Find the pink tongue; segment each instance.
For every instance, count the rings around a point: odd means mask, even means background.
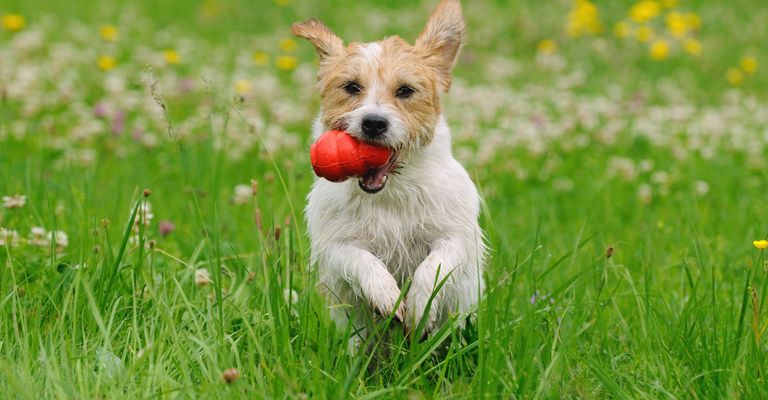
[[[379,169],[372,169],[366,174],[362,178],[362,185],[366,188],[370,190],[375,190],[380,189],[384,186],[385,182],[386,172],[384,168]]]

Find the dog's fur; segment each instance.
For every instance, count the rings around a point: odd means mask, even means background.
[[[306,213],[311,241],[312,264],[317,266],[321,283],[334,301],[351,307],[332,307],[332,315],[341,328],[351,321],[356,328],[364,328],[373,311],[385,316],[393,312],[409,330],[415,328],[424,314],[436,284],[445,280],[445,284],[435,295],[425,321],[426,331],[434,330],[451,315],[471,310],[484,290],[482,272],[486,250],[482,232],[477,222],[480,200],[476,189],[467,172],[452,156],[450,131],[442,115],[440,95],[450,89],[452,71],[463,42],[465,25],[459,0],[442,0],[413,46],[398,37],[390,37],[378,42],[345,44],[326,26],[313,18],[293,26],[293,34],[311,41],[319,56],[318,87],[322,98],[321,111],[313,126],[314,138],[331,129],[342,129],[359,139],[394,149],[397,161],[376,194],[366,193],[353,179],[340,184],[317,178],[308,197]],[[363,118],[373,113],[388,120],[388,131],[376,138],[367,137],[362,127]],[[394,309],[404,284],[409,278],[413,284],[399,308]],[[408,97],[396,95],[404,85],[414,90]],[[358,86],[349,90],[350,81]]]

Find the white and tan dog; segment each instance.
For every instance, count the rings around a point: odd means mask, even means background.
[[[311,41],[319,56],[318,87],[322,98],[321,109],[312,129],[315,139],[328,129],[344,130],[360,140],[392,149],[394,154],[387,166],[372,170],[356,181],[336,183],[317,178],[308,199],[306,214],[311,242],[312,263],[319,269],[319,279],[333,301],[351,307],[332,307],[331,315],[341,328],[349,322],[364,331],[373,311],[386,316],[394,312],[408,330],[415,328],[423,315],[427,333],[442,324],[450,314],[467,312],[475,305],[484,289],[482,273],[486,249],[478,222],[480,197],[466,170],[452,156],[450,131],[441,112],[440,95],[449,90],[452,70],[463,42],[465,25],[459,0],[442,0],[413,46],[397,36],[377,42],[343,44],[342,40],[321,22],[311,19],[293,26],[293,34]],[[408,279],[413,281],[402,305],[394,310],[403,286]],[[446,282],[435,295],[428,313],[424,315],[437,283]]]

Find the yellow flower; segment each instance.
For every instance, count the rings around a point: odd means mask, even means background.
[[[678,0],[662,0],[662,6],[665,8],[675,8],[678,4]]]
[[[276,65],[278,69],[287,71],[295,69],[298,64],[297,58],[293,56],[281,56],[276,59]]]
[[[688,25],[686,17],[682,14],[678,12],[669,12],[666,17],[666,22],[667,28],[672,36],[677,38],[681,38],[685,37],[688,32]]]
[[[267,53],[260,51],[258,51],[253,53],[253,63],[260,67],[263,67],[268,65],[270,61],[270,57]]]
[[[691,30],[698,31],[700,28],[702,23],[701,21],[701,17],[698,15],[694,13],[688,13],[684,15],[688,26]]]
[[[118,36],[118,30],[115,26],[111,25],[102,25],[99,29],[99,34],[102,39],[107,41],[112,42],[116,41]]]
[[[569,36],[573,37],[577,37],[588,34],[598,34],[602,32],[602,25],[599,18],[599,10],[590,0],[575,0],[573,7],[569,13],[567,18],[566,31]]]
[[[539,42],[537,46],[538,52],[544,54],[553,54],[557,52],[558,47],[557,43],[553,40],[549,39],[544,39]]]
[[[289,4],[290,2],[290,0],[274,0],[275,4],[279,6],[285,6]]]
[[[116,61],[114,57],[107,55],[103,55],[98,58],[97,63],[98,68],[104,71],[107,71],[113,69],[116,65]]]
[[[4,29],[12,32],[16,32],[22,30],[26,25],[26,21],[25,17],[19,14],[5,14],[0,17],[0,24]]]
[[[700,54],[702,50],[702,46],[700,42],[698,40],[694,39],[688,39],[684,41],[682,46],[685,52],[692,55],[696,56]]]
[[[163,52],[163,53],[165,61],[168,65],[176,65],[180,63],[181,62],[181,58],[180,54],[176,51],[172,49],[168,49]]]
[[[625,38],[629,36],[631,32],[630,24],[625,21],[620,21],[614,25],[614,27],[613,31],[615,36],[619,38]]]
[[[729,68],[726,73],[726,78],[730,84],[736,86],[741,84],[743,80],[744,76],[743,72],[740,69],[736,68]]]
[[[250,93],[252,89],[252,85],[251,84],[248,80],[240,79],[235,82],[235,90],[237,94],[242,96]]]
[[[659,3],[653,0],[644,0],[638,2],[630,9],[629,14],[632,20],[638,23],[643,23],[648,21],[654,18],[659,15],[660,11],[660,7]]]
[[[638,27],[635,34],[636,34],[636,39],[640,42],[647,42],[654,37],[654,33],[651,27],[650,27],[646,25],[643,25]]]
[[[282,39],[279,43],[279,47],[281,51],[288,53],[294,52],[297,48],[297,44],[295,40],[288,38],[284,38],[286,39]]]
[[[670,49],[669,45],[666,40],[658,39],[651,44],[649,48],[649,53],[652,59],[657,60],[662,60],[668,57]]]
[[[753,240],[753,245],[758,249],[763,250],[768,248],[768,240],[755,240],[754,242]]]
[[[743,56],[740,61],[740,66],[743,71],[748,74],[753,74],[757,71],[758,67],[758,62],[756,58],[751,56]]]

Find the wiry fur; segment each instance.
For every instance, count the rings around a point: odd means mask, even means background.
[[[344,129],[363,140],[360,124],[364,115],[375,112],[390,121],[389,130],[379,143],[390,147],[398,153],[399,168],[380,193],[366,194],[354,180],[334,184],[323,179],[316,180],[309,195],[306,213],[311,241],[312,262],[319,270],[320,280],[334,302],[350,306],[332,308],[332,315],[342,327],[351,319],[356,328],[363,328],[373,311],[386,315],[393,313],[409,328],[414,328],[422,317],[436,284],[447,277],[446,283],[435,296],[426,319],[427,332],[442,324],[450,314],[467,312],[476,304],[484,288],[482,274],[485,252],[482,232],[478,224],[479,195],[467,172],[452,156],[450,131],[442,115],[439,94],[449,89],[451,71],[459,52],[464,34],[464,25],[459,0],[442,0],[413,47],[397,36],[367,44],[353,43],[347,46],[322,23],[312,20],[293,26],[294,33],[311,41],[317,48],[321,61],[318,73],[318,87],[322,97],[322,109],[313,127],[315,137],[330,129]],[[412,285],[401,307],[394,309],[402,286],[410,278]],[[353,97],[342,88],[348,81],[357,81],[364,90]],[[393,94],[404,84],[415,88],[415,93],[406,100]]]

